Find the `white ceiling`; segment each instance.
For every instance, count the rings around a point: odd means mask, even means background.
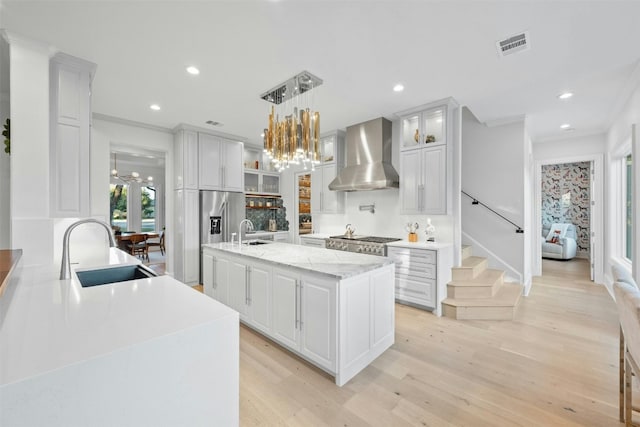
[[[324,132],[381,116],[391,117],[396,112],[450,96],[467,106],[482,121],[492,121],[525,114],[530,118],[530,133],[534,141],[570,136],[558,126],[570,122],[576,134],[604,132],[637,67],[640,56],[640,2],[520,1],[349,1],[169,1],[37,2],[5,0],[0,7],[2,28],[51,44],[61,51],[97,63],[98,67],[93,87],[93,112],[169,128],[181,123],[205,127],[208,119],[225,124],[216,130],[243,136],[256,143],[266,122],[268,104],[258,95],[305,69],[325,80],[314,95]],[[494,42],[525,30],[530,32],[531,50],[499,59]],[[564,90],[572,90],[576,95],[567,102],[555,97]],[[184,67],[194,64],[202,71],[198,77],[187,74]],[[404,93],[394,93],[391,88],[399,81],[406,87]],[[148,109],[153,102],[163,106],[159,113]]]

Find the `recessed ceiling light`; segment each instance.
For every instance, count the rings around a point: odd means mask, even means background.
[[[397,92],[402,92],[404,90],[404,86],[401,84],[396,84],[393,88],[394,91]]]
[[[198,75],[200,73],[199,69],[194,66],[190,66],[186,68],[186,71],[190,74],[194,75]]]
[[[571,128],[571,125],[566,123],[564,124],[563,124],[559,127],[564,130]]]
[[[152,104],[151,106],[150,104],[150,109],[155,110],[153,111],[158,111],[162,108],[160,106],[156,104]]]
[[[573,95],[573,93],[571,92],[563,92],[557,96],[559,99],[564,100],[571,98]]]

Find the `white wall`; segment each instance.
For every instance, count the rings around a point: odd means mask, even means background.
[[[462,108],[462,190],[468,193],[520,226],[525,227],[525,170],[526,146],[524,120],[495,127],[488,127],[478,121],[468,108]],[[524,234],[515,233],[515,227],[480,205],[473,205],[468,197],[462,196],[462,222],[463,242],[473,244],[474,254],[488,256],[490,267],[506,269],[507,275],[512,279],[525,282],[525,247]],[[525,233],[532,231],[525,229]]]
[[[91,190],[92,198],[91,209],[92,215],[98,215],[108,219],[110,211],[109,198],[110,171],[112,167],[112,158],[110,154],[112,146],[122,151],[126,150],[133,153],[147,150],[165,153],[165,165],[164,185],[158,185],[159,192],[164,187],[165,216],[164,221],[166,228],[168,251],[166,261],[166,273],[173,275],[173,245],[171,237],[173,233],[173,211],[174,207],[173,176],[173,135],[170,130],[107,118],[103,116],[99,118],[94,117],[92,129],[91,156]],[[100,78],[98,73],[95,78]]]
[[[551,141],[537,142],[533,144],[533,156],[536,161],[542,161],[583,156],[591,154],[596,154],[601,155],[605,150],[605,134],[594,134],[588,135],[570,136],[564,139],[555,140]]]
[[[616,226],[621,217],[620,206],[621,201],[619,195],[621,188],[619,161],[626,152],[631,150],[631,133],[633,124],[640,125],[640,62],[632,75],[630,86],[631,89],[621,107],[614,117],[611,125],[606,135],[606,149],[605,170],[607,181],[607,190],[605,194],[605,222],[606,226],[605,241],[605,284],[610,288],[612,281],[610,270],[612,264],[619,264],[631,270],[631,266],[621,260],[619,251],[622,246],[620,231]],[[636,213],[633,225],[636,240],[640,234],[640,219]],[[635,155],[633,162],[633,173],[636,177],[640,176],[640,162]],[[633,195],[636,205],[640,199],[640,189],[637,185]],[[635,253],[634,259],[636,266],[640,261],[639,254]]]
[[[10,156],[4,152],[4,137],[0,137],[0,249],[6,249],[11,247],[10,236]],[[10,117],[10,108],[9,87],[10,83],[9,76],[9,47],[5,40],[0,37],[0,128],[4,129],[3,126],[7,118]]]

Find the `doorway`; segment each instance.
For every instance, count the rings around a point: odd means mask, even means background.
[[[298,236],[312,233],[313,227],[311,212],[311,173],[307,172],[300,172],[295,174],[295,180],[296,186],[295,190],[296,222],[296,241],[298,241]]]
[[[535,224],[538,231],[533,241],[535,253],[533,275],[542,275],[543,268],[561,268],[574,269],[573,264],[582,264],[581,270],[590,271],[585,279],[603,284],[603,250],[602,229],[603,207],[601,202],[603,194],[603,161],[601,155],[538,161],[536,169],[536,195]],[[575,255],[569,261],[553,259],[542,262],[543,253],[542,244],[550,240],[549,235],[553,224],[569,224],[573,224],[575,231]],[[565,258],[564,247],[560,258]]]

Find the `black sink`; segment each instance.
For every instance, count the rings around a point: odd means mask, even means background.
[[[156,273],[142,265],[127,265],[127,266],[81,271],[77,271],[76,273],[82,287],[88,287],[145,278],[156,277]]]

